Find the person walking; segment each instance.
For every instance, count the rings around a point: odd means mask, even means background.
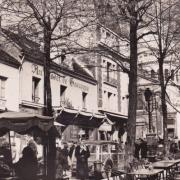
[[[90,157],[90,153],[88,148],[83,142],[79,142],[81,143],[76,147],[75,152],[75,156],[77,160],[77,167],[76,165],[77,174],[78,178],[82,180],[87,180],[89,176],[88,171],[88,158]]]

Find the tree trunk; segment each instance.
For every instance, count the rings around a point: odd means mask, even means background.
[[[137,25],[135,20],[134,22],[133,18],[130,23],[130,64],[129,81],[129,85],[128,89],[129,93],[129,103],[128,112],[128,116],[127,137],[127,141],[130,146],[132,149],[133,150],[135,140],[136,130],[136,118],[137,100]],[[132,150],[131,152],[133,153]]]
[[[52,97],[51,90],[50,77],[51,61],[50,57],[51,39],[51,32],[45,29],[44,32],[44,71],[44,102],[45,108],[44,115],[48,116],[52,116],[53,115],[52,106]],[[50,180],[48,179],[54,180],[55,178],[55,159],[56,153],[55,138],[54,134],[50,132],[48,135],[48,142],[47,167],[47,179]]]
[[[51,92],[50,75],[51,62],[50,55],[51,38],[51,34],[46,30],[44,30],[44,57],[45,55],[44,64],[44,99],[45,111],[45,115],[50,116],[54,115],[52,113],[52,96]]]
[[[167,151],[168,133],[167,135],[167,112],[166,97],[166,89],[164,80],[163,65],[163,59],[160,59],[159,62],[159,71],[160,79],[161,95],[161,104],[162,108],[163,124],[163,130],[164,146],[164,153],[168,152]]]
[[[129,102],[128,113],[127,132],[127,149],[125,157],[125,166],[128,166],[124,168],[129,168],[125,171],[130,171],[129,166],[129,162],[131,162],[133,158],[134,152],[134,146],[136,134],[136,118],[137,100],[137,23],[135,19],[136,17],[136,15],[134,15],[134,20],[132,17],[130,24],[130,64],[129,81],[129,85],[128,89],[129,93]]]

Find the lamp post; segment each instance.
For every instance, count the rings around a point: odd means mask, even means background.
[[[152,118],[153,104],[151,101],[152,101],[152,95],[153,95],[152,91],[148,88],[147,87],[144,93],[145,99],[147,103],[147,109],[149,120],[149,133],[153,132],[152,131]]]

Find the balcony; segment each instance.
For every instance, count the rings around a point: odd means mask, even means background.
[[[105,84],[106,83],[112,86],[113,86],[117,87],[118,83],[117,79],[111,77],[105,76],[103,76],[103,80]]]
[[[5,110],[6,108],[6,99],[2,98],[0,98],[0,110]]]

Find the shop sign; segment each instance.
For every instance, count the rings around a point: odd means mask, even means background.
[[[43,71],[41,66],[39,66],[36,64],[32,64],[32,73],[37,75],[42,76],[43,75]]]
[[[56,75],[58,74],[51,73],[50,77],[51,79],[59,82],[67,86],[69,85],[69,86],[81,89],[81,90],[86,92],[89,91],[89,87],[81,83],[76,81],[72,78],[68,78],[68,79],[61,76],[62,75]]]
[[[80,83],[76,82],[71,78],[70,79],[70,86],[78,88],[82,90],[83,91],[89,91],[89,88],[86,86]]]

